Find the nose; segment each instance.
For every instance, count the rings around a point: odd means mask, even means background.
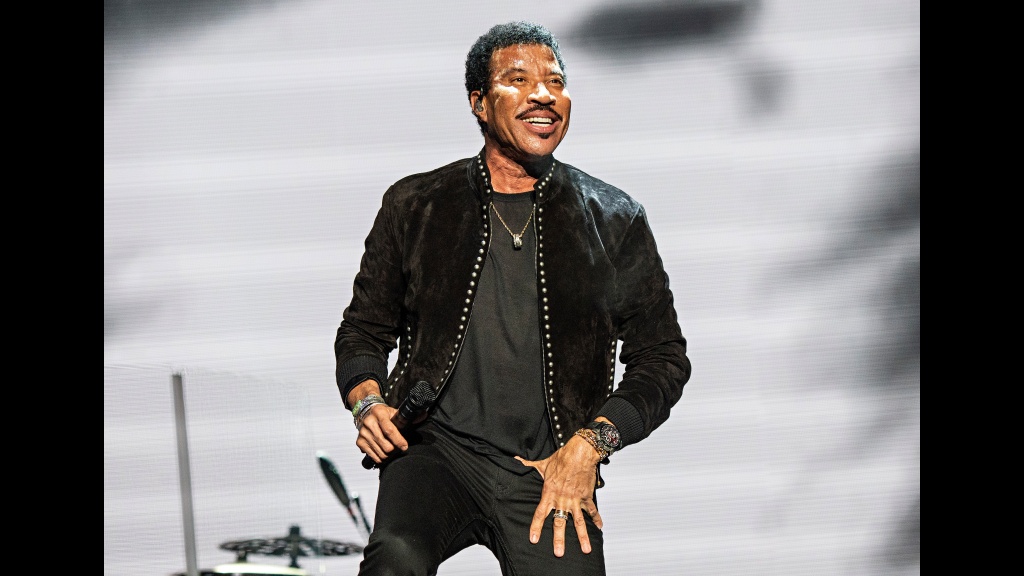
[[[550,105],[555,103],[555,97],[546,87],[545,83],[539,82],[530,97],[530,101],[545,105]]]

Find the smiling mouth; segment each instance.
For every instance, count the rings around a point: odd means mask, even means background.
[[[542,139],[548,139],[558,131],[555,124],[561,120],[560,118],[554,118],[547,116],[531,116],[519,119],[528,126],[527,130],[536,136]]]
[[[544,106],[534,106],[516,116],[517,119],[533,124],[544,125],[549,125],[554,123],[563,119],[561,115],[550,107]]]

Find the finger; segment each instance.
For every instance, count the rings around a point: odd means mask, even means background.
[[[583,506],[591,518],[594,523],[599,529],[603,529],[603,520],[601,517],[595,502],[592,499],[588,498],[583,500]]]
[[[384,424],[376,418],[368,417],[364,419],[362,429],[360,430],[361,434],[365,434],[370,443],[380,450],[384,456],[394,450],[394,445],[388,439],[381,428]]]
[[[530,527],[530,542],[534,544],[539,542],[544,523],[552,507],[548,501],[542,498],[533,515]]]
[[[369,448],[372,453],[382,460],[387,458],[388,454],[394,447],[380,434],[378,424],[371,417],[364,421],[359,433],[360,437]]]
[[[408,449],[408,442],[397,427],[393,424],[388,416],[391,412],[382,406],[377,411],[377,422],[379,423],[381,432],[387,438],[393,449],[396,446],[404,451]],[[371,408],[371,413],[375,410]]]
[[[542,479],[544,479],[544,468],[542,467],[543,461],[532,461],[526,460],[519,456],[513,457],[518,460],[525,466],[532,467],[536,469],[541,476]]]
[[[585,520],[582,509],[578,506],[575,506],[570,512],[571,514],[582,552],[586,554],[590,553],[592,549],[590,542]]]
[[[356,441],[357,448],[358,446],[360,451],[369,456],[372,460],[378,464],[381,464],[382,459],[376,450],[372,447],[371,443],[361,436]]]
[[[370,451],[381,460],[387,459],[390,449],[380,445],[378,437],[369,430],[367,430],[365,435],[362,436],[365,443],[370,447]]]
[[[553,545],[554,555],[561,558],[564,554],[565,548],[565,537],[566,519],[559,517],[555,517],[553,520]]]

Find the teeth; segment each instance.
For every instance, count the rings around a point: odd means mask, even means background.
[[[529,123],[544,124],[551,124],[554,122],[548,118],[528,118],[524,120]]]

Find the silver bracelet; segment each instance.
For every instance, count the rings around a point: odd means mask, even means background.
[[[374,405],[386,403],[385,401],[381,396],[374,394],[369,394],[357,403],[353,409],[353,422],[357,430],[361,427],[362,421],[365,416]]]

